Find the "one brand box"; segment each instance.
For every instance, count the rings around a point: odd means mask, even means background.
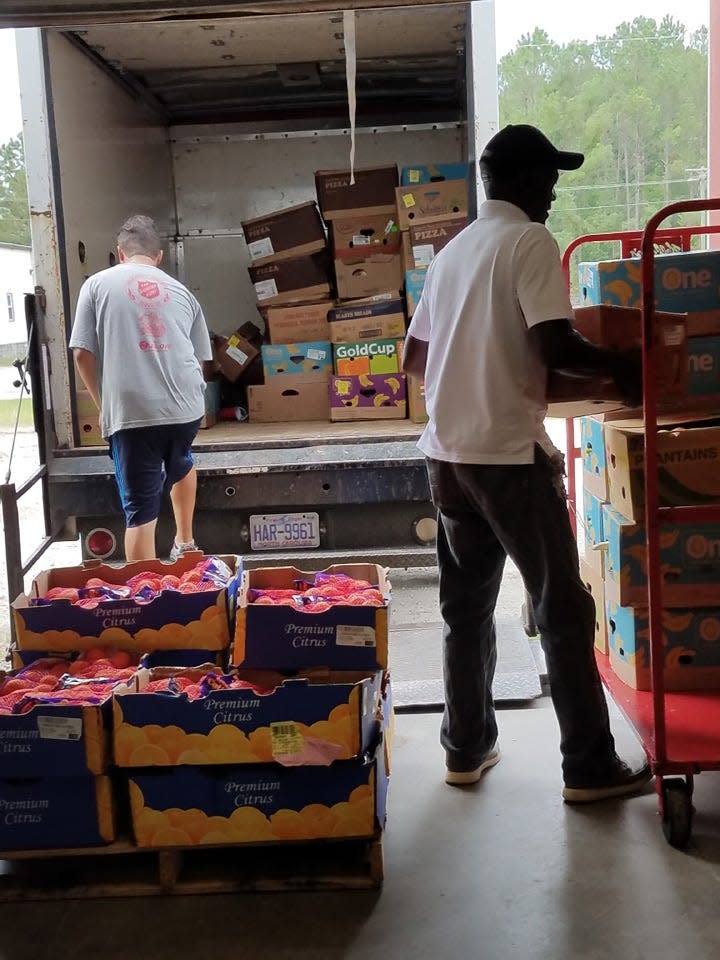
[[[711,420],[707,423],[693,422],[679,416],[675,418],[663,416],[658,420],[660,428],[657,439],[657,467],[659,506],[699,505],[720,503],[720,426]],[[641,420],[618,421],[604,424],[605,445],[609,483],[609,499],[615,509],[624,517],[638,523],[644,522],[644,426]]]
[[[333,256],[337,259],[351,259],[359,255],[378,252],[391,253],[399,252],[401,237],[395,216],[384,214],[365,214],[360,210],[356,216],[336,219],[331,222],[331,244]]]
[[[372,756],[337,762],[328,767],[309,766],[285,767],[279,765],[255,764],[212,767],[180,767],[131,772],[129,782],[131,816],[134,839],[138,847],[151,847],[264,843],[327,839],[372,837],[385,827],[388,779],[385,748],[382,741]]]
[[[383,607],[334,604],[326,612],[314,613],[300,611],[286,605],[257,604],[249,602],[252,589],[295,589],[297,582],[313,581],[314,574],[305,573],[294,567],[261,568],[245,571],[237,614],[235,635],[231,658],[232,664],[246,669],[300,670],[321,667],[336,670],[367,670],[386,669],[388,660],[388,620],[390,597],[390,585],[384,568],[374,564],[357,563],[331,566],[322,572],[329,574],[342,574],[366,581],[377,587],[385,599]]]
[[[662,650],[664,658],[664,683],[667,690],[720,689],[720,606],[705,608],[681,609],[662,609]],[[646,608],[623,607],[608,598],[607,603],[608,640],[610,664],[617,675],[630,686],[639,690],[651,689],[648,612]]]
[[[354,256],[335,260],[335,273],[338,298],[350,300],[359,299],[387,292],[397,295],[403,286],[403,265],[400,253],[371,252],[364,255],[363,248],[358,248]]]
[[[592,565],[580,559],[580,576],[595,604],[595,626],[594,639],[595,647],[604,655],[608,655],[608,639],[605,600],[604,580],[601,572]]]
[[[405,279],[405,290],[408,316],[412,317],[420,301],[422,294],[427,273],[427,267],[406,272]]]
[[[106,776],[55,777],[14,780],[0,779],[0,851],[81,847],[109,844],[114,841],[116,834],[114,801],[110,779]]]
[[[330,288],[327,257],[325,251],[301,257],[295,257],[265,263],[259,266],[250,266],[249,271],[258,302],[265,306],[297,302],[311,302],[329,298]]]
[[[214,351],[216,363],[223,374],[228,380],[234,382],[247,370],[251,363],[259,354],[259,347],[258,343],[259,331],[253,325],[248,323],[226,338],[220,337],[216,338]]]
[[[34,606],[32,602],[42,597],[53,587],[83,588],[89,579],[98,578],[109,583],[125,584],[129,578],[145,572],[178,576],[193,569],[203,556],[200,552],[185,554],[172,564],[155,559],[112,565],[90,561],[78,566],[52,569],[41,573],[33,580],[29,593],[20,595],[12,604],[17,649],[67,652],[82,651],[100,645],[141,653],[175,649],[218,651],[228,647],[230,636],[230,613],[243,571],[239,556],[220,557],[235,575],[226,587],[195,593],[182,593],[168,588],[146,603],[131,599],[99,600],[96,608],[84,609],[66,599]]]
[[[408,410],[409,419],[415,423],[427,423],[428,417],[425,401],[425,394],[424,381],[416,377],[407,375],[407,382]]]
[[[409,231],[409,239],[413,257],[413,268],[427,267],[438,253],[453,239],[467,227],[467,217],[461,217],[454,219],[439,220],[431,223],[411,223]]]
[[[265,318],[271,344],[281,344],[316,341],[326,341],[330,339],[328,317],[334,302],[327,300],[316,304],[270,307],[266,309]]]
[[[376,419],[404,419],[407,415],[407,394],[406,379],[403,374],[363,375],[356,376],[332,376],[330,383],[330,420],[337,421]]]
[[[339,306],[329,311],[328,316],[330,333],[329,338],[333,344],[365,340],[395,338],[404,338],[406,330],[405,311],[402,299],[395,298],[371,303]]]
[[[274,260],[306,255],[323,250],[326,245],[325,230],[315,203],[311,201],[242,222],[243,230],[253,264],[258,265]]]
[[[720,335],[709,337],[691,337],[688,342],[688,395],[692,397],[710,397],[717,398],[720,394]]]
[[[403,341],[395,339],[384,339],[334,344],[332,348],[334,372],[341,376],[369,374],[391,374],[400,372],[402,348]]]
[[[717,311],[720,285],[720,251],[699,251],[658,255],[654,259],[654,277],[655,305],[658,310],[680,313],[689,313],[697,311]],[[621,260],[586,262],[579,264],[580,293],[583,305],[606,303],[626,307],[641,307],[641,262],[639,258]]]
[[[401,230],[409,230],[411,225],[455,217],[460,218],[467,218],[468,210],[468,183],[466,179],[461,180],[434,182],[411,186],[401,186],[396,189],[396,199],[399,223]]]
[[[665,607],[709,606],[720,602],[720,523],[711,525],[685,524],[676,526],[667,524],[660,527],[660,567],[662,579],[662,602]],[[605,570],[609,595],[621,606],[646,607],[648,600],[646,531],[644,525],[629,522],[609,505],[604,506],[604,529],[607,546]]]
[[[583,521],[586,545],[591,546],[596,546],[604,542],[603,511],[604,502],[594,496],[589,490],[583,489]]]
[[[266,384],[249,386],[247,392],[249,422],[281,422],[325,421],[329,420],[329,407],[328,376],[321,379],[305,379],[299,376],[271,376]]]
[[[114,702],[113,749],[116,764],[122,767],[235,764],[274,762],[284,765],[326,765],[367,752],[377,740],[381,724],[382,670],[367,675],[324,671],[290,678],[273,672],[245,671],[235,675],[254,687],[222,688],[233,676],[218,676],[205,695],[192,700],[182,693],[176,696],[159,695],[147,690],[151,682],[168,677],[200,682],[208,672],[202,670],[141,669],[134,679],[116,689]]]
[[[456,162],[452,163],[441,163],[412,166],[401,168],[400,181],[402,186],[409,186],[446,180],[456,180],[467,179],[469,171],[468,163]]]
[[[267,383],[268,378],[291,375],[300,376],[304,379],[318,379],[327,382],[327,375],[332,372],[332,347],[329,341],[313,341],[304,343],[277,344],[263,345],[261,349],[264,375]]]
[[[351,172],[347,170],[323,170],[315,172],[315,180],[318,200],[322,214],[325,220],[354,217],[361,209],[365,215],[377,213],[393,215],[395,210],[395,189],[398,183],[398,173],[397,168],[395,164],[354,169],[354,184],[351,185]]]
[[[582,474],[583,488],[591,493],[599,500],[605,502],[609,501],[609,489],[604,432],[604,423],[626,419],[632,419],[642,415],[642,411],[633,411],[629,409],[625,411],[614,410],[610,412],[584,416],[580,419],[580,450],[583,470]]]

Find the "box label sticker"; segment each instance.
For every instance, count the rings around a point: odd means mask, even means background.
[[[234,346],[228,345],[226,352],[227,356],[236,361],[238,364],[243,365],[248,362],[249,356],[238,348]]]
[[[336,633],[336,645],[341,646],[366,647],[376,647],[375,628],[367,626],[345,625],[338,625]]]
[[[419,184],[420,182],[420,170],[416,169],[411,169],[409,172],[408,179],[410,183]]]
[[[371,237],[364,235],[353,235],[351,243],[352,242],[353,246],[362,246],[371,244]]]
[[[317,360],[321,361],[326,359],[327,351],[314,348],[309,348],[307,351],[307,358],[313,360]]]
[[[304,738],[295,722],[290,721],[286,722],[275,722],[270,724],[271,738],[271,751],[273,756],[293,754],[298,754],[302,752],[304,748]]]
[[[82,718],[57,717],[45,716],[38,716],[37,723],[40,736],[42,739],[65,740],[80,740],[82,735]]]
[[[248,243],[248,247],[251,259],[254,260],[262,257],[271,256],[275,253],[270,237],[265,237]]]
[[[662,337],[664,345],[670,347],[682,345],[685,339],[685,329],[683,325],[679,324],[675,324],[673,325],[669,325],[662,328]]]
[[[429,266],[433,259],[435,254],[434,248],[432,244],[424,244],[413,246],[413,254],[416,267],[422,267]]]
[[[403,194],[402,198],[404,206],[408,209],[416,205],[415,198],[413,194]]]
[[[254,285],[258,300],[260,301],[274,297],[278,295],[278,290],[276,282],[274,279],[270,279],[257,282]]]

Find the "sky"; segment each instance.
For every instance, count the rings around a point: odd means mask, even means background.
[[[718,0],[605,0],[582,4],[582,10],[572,14],[567,12],[581,5],[568,0],[547,0],[539,10],[538,0],[495,0],[496,42],[498,59],[513,48],[522,35],[529,33],[537,26],[543,28],[555,42],[564,43],[576,39],[590,40],[599,35],[611,34],[620,23],[638,16],[650,16],[660,20],[666,13],[681,21],[692,31],[708,22],[709,4]],[[14,37],[12,30],[0,30],[0,89],[2,93],[2,105],[0,109],[0,145],[17,134],[21,128],[21,119]]]

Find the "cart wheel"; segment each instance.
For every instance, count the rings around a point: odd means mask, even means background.
[[[521,615],[524,631],[528,637],[534,637],[538,635],[538,630],[533,609],[532,601],[529,595],[525,591],[525,599],[522,605]]]
[[[692,790],[688,782],[680,778],[662,780],[662,793],[664,810],[662,825],[664,835],[670,845],[677,848],[682,849],[687,846],[691,838],[693,809],[692,802]]]

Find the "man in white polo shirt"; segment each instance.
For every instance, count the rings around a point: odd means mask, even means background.
[[[633,771],[617,757],[601,684],[593,656],[595,606],[579,575],[577,550],[565,502],[562,456],[552,445],[544,429],[547,370],[609,374],[631,402],[639,400],[641,380],[639,355],[594,348],[571,328],[572,313],[555,240],[545,226],[560,171],[580,168],[584,155],[560,151],[534,126],[517,125],[505,127],[489,141],[479,161],[487,198],[475,220],[440,252],[428,269],[423,295],[409,328],[404,357],[405,371],[423,377],[429,421],[419,444],[427,459],[432,498],[438,510],[438,554],[441,610],[444,621],[444,672],[446,705],[440,738],[446,752],[447,782],[456,786],[476,782],[499,758],[492,688],[496,657],[494,612],[507,555],[517,564],[532,602],[545,653],[552,699],[560,726],[565,802],[583,803],[638,792],[649,778],[648,767]]]

